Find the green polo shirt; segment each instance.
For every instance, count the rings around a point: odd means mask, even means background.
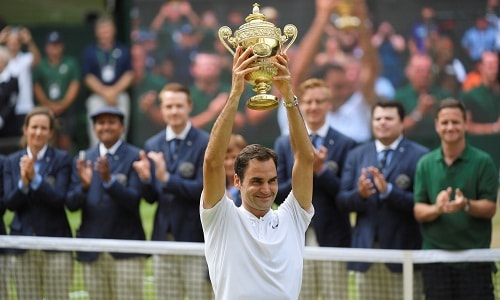
[[[79,81],[79,76],[80,72],[78,63],[73,57],[63,56],[59,64],[55,65],[50,64],[47,58],[43,58],[33,73],[33,81],[40,84],[46,95],[51,101],[58,102],[62,100],[66,94],[68,87],[72,81]]]
[[[466,93],[463,93],[460,98],[464,103],[467,110],[472,114],[472,118],[475,123],[492,123],[497,121],[500,116],[500,94],[495,94],[493,90],[483,85],[482,85]],[[500,132],[496,134],[474,135],[468,135],[468,142],[472,145],[478,147],[491,155],[498,169],[500,165],[500,153],[499,149],[500,145]]]
[[[437,148],[440,144],[439,137],[435,131],[434,120],[439,101],[448,97],[450,97],[450,94],[439,88],[433,87],[429,90],[429,94],[433,95],[437,100],[431,114],[424,115],[422,118],[412,129],[405,132],[406,137],[431,149]],[[402,103],[408,116],[417,106],[419,94],[410,84],[408,84],[396,91],[395,100]]]
[[[468,199],[486,199],[496,202],[498,183],[498,174],[491,158],[487,153],[468,144],[460,157],[455,160],[451,166],[447,165],[443,157],[441,147],[432,151],[420,159],[416,170],[414,190],[414,198],[416,203],[423,203],[434,204],[438,193],[448,187],[454,189],[459,188]],[[492,229],[491,219],[473,217],[464,211],[460,211],[452,214],[443,214],[433,221],[421,223],[423,238],[423,249],[434,249],[459,250],[477,248],[490,248]],[[450,198],[455,199],[454,191]]]

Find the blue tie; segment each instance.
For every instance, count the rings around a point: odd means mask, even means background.
[[[170,153],[174,156],[177,154],[177,151],[179,147],[181,140],[182,139],[175,138],[171,140],[170,139],[169,145],[170,149]]]
[[[389,158],[390,153],[394,150],[390,149],[385,149],[380,152],[379,157],[378,167],[380,170],[384,169],[389,162],[388,160]]]
[[[321,137],[318,135],[314,133],[312,133],[311,135],[310,133],[310,138],[312,145],[313,143],[314,148],[318,149],[320,147],[321,143]]]

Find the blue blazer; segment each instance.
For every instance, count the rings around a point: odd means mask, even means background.
[[[386,199],[380,199],[377,193],[364,200],[358,193],[357,184],[362,168],[373,166],[377,166],[377,154],[374,141],[359,146],[349,153],[343,172],[341,180],[341,191],[337,198],[338,205],[349,212],[356,212],[356,223],[353,230],[352,243],[352,248],[373,248],[376,241],[381,249],[420,249],[422,241],[419,225],[415,219],[413,213],[414,200],[413,195],[414,176],[418,160],[426,153],[428,149],[403,137],[384,172],[386,180],[394,185],[391,192]],[[370,264],[357,262],[348,264],[349,269],[363,272],[369,269]],[[386,264],[392,272],[401,272],[401,265]]]
[[[202,173],[204,154],[208,143],[209,135],[205,131],[192,127],[177,151],[177,157],[172,156],[166,138],[166,130],[163,130],[145,142],[145,151],[163,152],[169,174],[169,178],[167,184],[162,184],[153,179],[151,183],[145,186],[145,198],[149,203],[158,202],[158,206],[155,217],[152,239],[161,241],[165,240],[167,233],[172,233],[175,241],[192,242],[203,242],[203,233],[199,213],[199,203],[203,186]]]
[[[111,185],[104,185],[99,173],[94,170],[91,183],[87,191],[83,190],[82,185],[76,167],[76,157],[74,161],[73,173],[71,179],[71,187],[66,200],[68,208],[72,211],[81,209],[82,215],[80,227],[77,232],[77,237],[82,238],[122,239],[139,240],[145,240],[145,235],[142,224],[139,207],[141,199],[141,182],[132,164],[139,159],[139,148],[123,142],[109,161],[110,170],[112,175]],[[77,259],[84,262],[92,262],[98,258],[99,253],[93,252],[78,252]],[[86,159],[95,163],[100,154],[97,146],[86,151]],[[138,255],[133,254],[111,253],[114,258],[126,258]]]
[[[4,163],[4,177],[3,181],[4,187],[4,200],[5,207],[14,212],[14,218],[10,226],[10,235],[65,237],[72,237],[65,210],[65,197],[70,184],[71,164],[71,156],[66,152],[50,147],[48,147],[44,157],[38,161],[39,167],[38,174],[42,176],[42,181],[38,188],[35,190],[30,187],[26,194],[19,188],[18,184],[21,178],[19,165],[21,157],[27,153],[26,149],[20,150],[8,156]],[[12,250],[16,253],[20,253],[25,252],[25,250]]]
[[[323,172],[314,176],[313,181],[313,205],[315,209],[315,214],[311,222],[316,234],[319,245],[323,247],[349,247],[350,243],[351,229],[348,212],[339,210],[336,204],[335,200],[340,187],[340,177],[347,154],[350,150],[356,146],[356,142],[350,138],[331,128],[329,128],[327,135],[323,141],[323,145],[327,148],[328,153],[325,162],[325,168]],[[291,184],[292,169],[294,161],[293,154],[290,143],[289,136],[281,136],[276,141],[275,146],[275,150],[278,156],[278,181],[279,185],[276,203],[282,203],[290,192],[292,187]]]

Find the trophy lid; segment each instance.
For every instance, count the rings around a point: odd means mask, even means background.
[[[267,17],[264,14],[260,13],[259,7],[259,3],[254,3],[252,13],[248,15],[245,19],[246,23],[242,24],[239,29],[251,28],[260,27],[274,27],[276,26],[272,23],[267,21]]]

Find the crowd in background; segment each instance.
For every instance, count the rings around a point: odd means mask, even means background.
[[[130,46],[117,42],[114,21],[108,17],[99,17],[95,23],[95,42],[86,46],[80,59],[64,54],[64,37],[57,31],[48,33],[41,52],[26,27],[5,26],[0,35],[0,138],[22,137],[23,147],[3,160],[3,187],[0,211],[12,210],[15,214],[10,233],[26,235],[71,236],[64,208],[83,211],[79,237],[146,239],[139,215],[139,201],[158,202],[153,235],[154,240],[203,242],[198,212],[202,183],[202,161],[210,130],[225,104],[231,87],[232,56],[218,38],[218,29],[225,24],[235,31],[245,22],[246,12],[232,11],[224,18],[211,10],[197,12],[188,1],[168,1],[161,5],[153,20],[142,20],[139,7],[131,11],[132,29]],[[491,157],[469,154],[493,167],[486,167],[489,181],[494,168],[493,186],[497,184],[500,161],[500,83],[499,64],[500,42],[500,12],[497,0],[488,0],[484,11],[461,37],[459,45],[439,27],[432,7],[422,7],[421,14],[408,33],[400,32],[388,21],[371,19],[364,0],[353,0],[349,11],[360,23],[344,25],[338,6],[341,1],[316,0],[316,14],[299,42],[288,50],[293,85],[309,131],[319,133],[320,140],[311,139],[316,148],[314,204],[317,210],[305,242],[312,246],[411,249],[423,248],[418,222],[428,222],[426,214],[421,212],[417,223],[413,215],[413,186],[418,160],[428,152],[444,145],[445,138],[436,121],[437,113],[447,109],[460,109],[458,116],[463,112],[468,145],[479,148]],[[279,159],[280,194],[289,189],[287,165],[293,162],[288,142],[286,107],[265,111],[250,110],[244,104],[254,93],[248,85],[234,120],[234,136],[227,153],[228,194],[241,206],[241,197],[232,182],[232,160],[246,144],[259,143],[276,150]],[[157,293],[167,299],[187,296],[191,299],[211,298],[205,268],[194,276],[186,272],[190,264],[205,264],[201,261],[161,256],[155,258],[155,274],[157,281],[176,273],[180,280],[172,286],[159,283]],[[134,255],[100,255],[89,253],[76,257],[83,263],[99,261],[99,265],[87,264],[83,273],[89,278],[98,276],[121,283],[116,289],[137,300],[140,279],[117,279],[105,272],[104,265],[116,263],[118,268],[132,268],[142,275],[145,257]],[[76,127],[74,112],[70,110],[81,88],[88,89],[85,101],[88,144],[75,146],[74,134],[85,129]],[[368,264],[330,266],[342,276],[347,269],[356,271],[359,284],[375,281],[375,275],[365,274]],[[40,289],[59,300],[51,285],[69,286],[66,276],[61,276]],[[28,274],[18,273],[15,281],[20,290],[33,290],[36,280],[27,283]],[[325,282],[309,284],[311,295],[301,295],[311,300],[320,293],[329,300],[329,292],[311,287],[326,288]],[[278,11],[271,7],[261,7],[259,11],[280,28]],[[392,178],[383,172],[387,159],[403,170]],[[28,265],[41,254],[31,250],[16,262]],[[468,200],[458,190],[452,196],[460,199],[460,212],[470,209]],[[385,217],[392,223],[383,234],[374,219]],[[420,181],[418,202],[425,202],[426,187]],[[49,262],[53,258],[71,260],[56,253],[42,253]],[[200,294],[189,294],[191,285],[205,285]],[[387,233],[396,228],[408,229],[392,236],[384,240]],[[351,236],[350,212],[358,213]],[[392,137],[384,137],[381,127],[393,128]],[[437,213],[456,213],[457,208],[447,211],[442,202]],[[382,143],[393,151],[382,158]],[[324,267],[308,265],[316,273],[326,272]],[[373,206],[362,206],[369,197],[376,198]],[[103,286],[91,286],[93,293],[103,293]],[[490,247],[483,244],[464,243],[465,247]],[[372,154],[374,161],[362,161],[368,152]],[[390,275],[402,270],[388,266]],[[465,51],[467,57],[460,59],[457,51]],[[425,179],[427,170],[422,169],[418,176]],[[481,217],[488,220],[491,239],[491,216]],[[439,243],[428,248],[447,248]],[[45,228],[44,219],[55,226]],[[478,221],[476,229],[488,226]],[[451,192],[441,198],[452,199]],[[381,162],[378,169],[368,168]],[[284,200],[278,195],[277,204]]]

